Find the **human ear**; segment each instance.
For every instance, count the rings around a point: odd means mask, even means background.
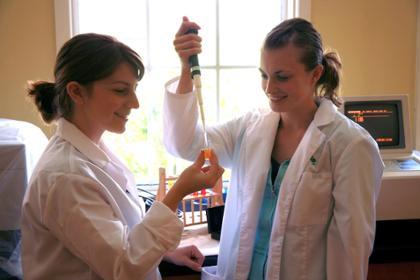
[[[84,90],[83,86],[78,83],[79,82],[71,81],[66,86],[67,93],[75,104],[83,104],[84,100],[84,96],[83,91]]]
[[[322,65],[318,64],[313,70],[312,79],[313,84],[316,85],[318,81],[322,75],[324,71],[324,67]]]

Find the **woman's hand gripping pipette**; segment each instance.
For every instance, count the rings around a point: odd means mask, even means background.
[[[181,74],[179,78],[178,85],[176,92],[178,94],[185,94],[193,91],[197,99],[197,104],[200,109],[200,115],[202,123],[205,149],[203,149],[206,158],[208,158],[211,151],[209,148],[209,143],[206,130],[206,125],[203,102],[201,91],[201,74],[197,54],[201,52],[201,39],[198,33],[200,26],[193,22],[189,21],[184,15],[183,22],[176,35],[173,43],[176,51],[181,59]]]
[[[201,81],[201,73],[197,55],[196,54],[189,56],[189,61],[191,72],[191,76],[193,80],[194,87],[200,111],[200,113],[202,124],[204,135],[205,147],[204,152],[205,154],[205,158],[208,159],[210,155],[209,154],[211,153],[208,140],[206,128],[203,100],[201,90],[202,86]],[[186,33],[186,34],[195,33],[193,34],[198,34],[198,30],[193,28],[191,28]]]

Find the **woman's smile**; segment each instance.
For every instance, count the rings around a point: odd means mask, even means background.
[[[278,102],[283,101],[289,96],[287,95],[279,95],[267,94],[267,96],[271,102]]]
[[[120,118],[126,121],[128,121],[128,119],[129,113],[125,114],[127,113],[120,113],[116,112],[113,114]]]

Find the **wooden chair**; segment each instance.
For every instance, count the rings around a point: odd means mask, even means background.
[[[222,188],[222,177],[216,183],[214,187],[210,189],[192,194],[187,196],[183,199],[181,203],[182,213],[182,220],[185,226],[207,223],[207,219],[205,213],[206,208],[221,205],[223,205]],[[162,166],[159,170],[159,185],[157,193],[156,200],[162,201],[168,189],[174,184],[178,177],[176,176],[166,176],[166,170]],[[203,205],[203,200],[207,200],[207,206]],[[199,209],[197,211],[196,209],[197,204]],[[190,206],[190,211],[188,211],[188,206]]]

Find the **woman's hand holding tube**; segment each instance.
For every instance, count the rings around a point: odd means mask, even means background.
[[[214,186],[219,178],[223,175],[224,170],[218,163],[218,159],[214,152],[212,152],[209,159],[211,165],[203,167],[205,160],[203,151],[201,151],[198,157],[194,163],[183,171],[180,175],[175,183],[169,191],[165,197],[162,202],[174,211],[178,207],[178,203],[187,195],[205,188],[210,188]]]

